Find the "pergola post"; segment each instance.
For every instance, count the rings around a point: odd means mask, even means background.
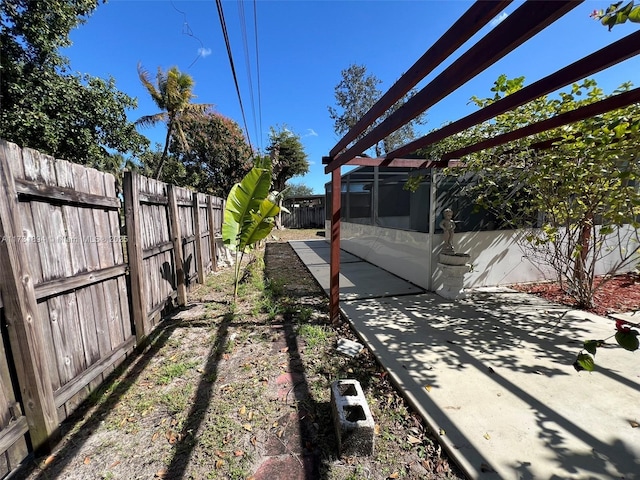
[[[332,180],[331,203],[332,208],[331,217],[330,261],[330,319],[331,323],[337,323],[340,321],[339,298],[340,253],[340,230],[341,208],[341,168],[339,167],[332,171]]]

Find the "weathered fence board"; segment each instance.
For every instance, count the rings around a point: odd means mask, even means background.
[[[124,184],[124,206],[126,237],[121,237],[120,199],[116,195],[114,176],[61,160],[0,140],[0,283],[0,377],[0,478],[16,466],[28,452],[27,433],[34,448],[48,448],[59,425],[157,325],[166,308],[186,303],[186,287],[194,281],[203,282],[207,273],[217,266],[216,239],[221,232],[223,200],[126,172]]]
[[[20,388],[23,404],[29,406],[25,416],[28,424],[31,441],[36,449],[48,446],[56,431],[58,419],[54,404],[51,382],[47,374],[48,370],[44,347],[46,343],[35,295],[33,278],[27,268],[29,262],[22,238],[24,233],[19,213],[18,200],[13,177],[9,166],[21,160],[14,158],[23,153],[18,149],[10,148],[3,140],[0,144],[0,236],[3,240],[0,244],[0,281],[2,285],[4,313],[13,360],[20,381]]]

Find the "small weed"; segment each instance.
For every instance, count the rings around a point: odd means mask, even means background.
[[[181,386],[171,389],[160,396],[159,402],[166,407],[169,414],[174,415],[185,411],[189,404],[193,390],[193,384],[188,384],[185,386]]]
[[[193,361],[185,362],[170,363],[163,366],[158,373],[157,380],[156,380],[159,385],[167,385],[176,378],[183,376],[186,372],[196,367],[200,363]]]
[[[267,314],[269,320],[273,320],[278,314],[282,313],[281,308],[278,302],[269,296],[265,296],[260,303],[260,308],[262,312]]]
[[[278,297],[283,296],[285,291],[284,286],[284,282],[280,280],[272,279],[267,279],[265,287],[265,291],[269,292],[271,296]]]
[[[304,324],[299,327],[298,332],[305,340],[309,348],[313,348],[326,343],[330,335],[326,328],[318,325],[314,325]]]
[[[301,307],[296,313],[297,317],[300,322],[307,322],[311,319],[312,315],[313,312],[311,308],[307,307]]]

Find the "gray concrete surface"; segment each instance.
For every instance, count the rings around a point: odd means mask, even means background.
[[[341,251],[340,294],[340,300],[350,300],[423,293],[423,289],[406,281],[347,252]],[[327,294],[330,288],[329,277],[329,244],[324,240],[313,240],[309,241],[294,241],[290,243],[298,255]]]
[[[453,460],[457,462],[471,479],[640,479],[640,368],[638,355],[617,347],[613,339],[597,352],[595,372],[576,372],[572,365],[585,340],[610,338],[615,332],[613,322],[609,319],[549,303],[537,297],[505,289],[474,290],[465,300],[450,301],[429,292],[407,295],[398,283],[395,287],[401,292],[374,298],[371,288],[380,283],[381,269],[361,261],[357,276],[349,275],[347,264],[342,266],[342,273],[349,282],[341,293],[341,309],[367,346],[376,356],[408,400],[425,419]],[[317,264],[308,266],[321,285],[328,285],[328,266],[323,269]],[[291,242],[296,251],[316,246],[303,242]]]

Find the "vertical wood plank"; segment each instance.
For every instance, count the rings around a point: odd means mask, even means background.
[[[49,308],[47,301],[42,301],[38,303],[38,311],[42,326],[44,342],[44,352],[45,358],[49,359],[47,365],[51,386],[54,392],[62,386],[55,359],[56,355],[55,348],[52,335]]]
[[[118,283],[115,279],[109,279],[109,280],[102,282],[105,298],[105,302],[107,317],[107,321],[108,335],[110,340],[111,350],[117,349],[124,341],[124,333],[122,325],[122,321],[120,315],[120,307]]]
[[[195,192],[193,194],[193,208],[194,222],[196,253],[196,265],[198,277],[198,283],[203,284],[205,279],[205,267],[202,249],[203,249],[201,234],[200,204],[200,197],[199,193]]]
[[[53,393],[44,355],[44,339],[36,301],[33,280],[27,267],[28,263],[24,244],[20,242],[5,241],[0,243],[0,263],[3,267],[0,271],[6,322],[7,322],[10,342],[19,381],[20,389],[34,449],[43,450],[51,448],[57,432],[58,418]],[[7,239],[15,239],[22,235],[23,230],[19,214],[18,201],[13,177],[10,172],[7,156],[11,151],[7,147],[7,142],[0,140],[0,237]]]
[[[97,283],[89,287],[91,294],[91,299],[94,311],[94,316],[96,320],[96,334],[101,358],[107,356],[111,351],[111,344],[108,327],[107,316],[108,316],[105,301],[104,289],[102,283]]]
[[[95,208],[92,210],[96,233],[94,240],[98,247],[99,261],[100,268],[105,268],[114,265],[114,255],[113,250],[109,242],[110,230],[109,226],[110,224],[108,211]],[[94,169],[86,169],[86,173],[89,181],[89,193],[100,195],[105,195],[104,177],[102,173]]]
[[[87,208],[79,208],[78,213],[80,224],[81,235],[79,247],[83,249],[85,260],[85,271],[94,271],[99,269],[100,265],[97,242],[89,241],[96,236],[96,231],[93,219],[93,215],[91,210]],[[89,182],[85,168],[78,164],[73,164],[72,167],[74,182],[74,188],[78,191],[84,193],[90,193]]]
[[[137,342],[144,339],[149,333],[146,320],[147,306],[146,294],[143,276],[144,274],[142,244],[142,235],[140,231],[140,220],[139,216],[140,206],[137,174],[126,170],[123,183],[124,193],[125,223],[127,236],[127,246],[131,292],[132,312]]]
[[[76,293],[76,298],[78,309],[78,313],[81,320],[80,325],[82,332],[83,348],[86,364],[91,365],[100,359],[100,350],[98,344],[98,340],[95,315],[92,300],[90,288],[81,288]]]
[[[86,271],[86,266],[85,249],[82,243],[82,232],[80,224],[80,207],[68,205],[62,205],[62,211],[63,217],[66,228],[64,243],[68,251],[71,265],[71,274],[74,275],[78,273]],[[59,186],[69,188],[75,188],[72,164],[66,161],[58,160],[56,163],[56,174]]]
[[[187,299],[182,242],[182,238],[180,226],[180,220],[178,214],[178,210],[175,187],[172,185],[167,185],[168,197],[169,213],[171,229],[171,238],[174,248],[174,258],[176,274],[176,287],[179,306],[185,306]]]
[[[210,194],[207,200],[208,215],[209,225],[209,245],[211,258],[212,270],[215,272],[218,268],[217,262],[216,243],[216,228],[214,215],[213,198]]]
[[[51,298],[47,302],[49,312],[53,341],[59,376],[63,386],[86,368],[77,308],[75,292]]]

